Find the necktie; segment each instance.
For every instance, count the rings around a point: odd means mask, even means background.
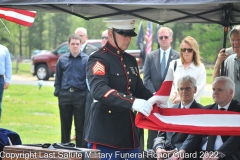
[[[161,63],[161,75],[163,79],[164,77],[164,76],[166,65],[166,52],[164,52],[163,55]]]
[[[209,136],[208,139],[206,150],[207,151],[213,151],[214,149],[215,142],[216,140],[216,136]],[[218,110],[223,110],[224,112],[225,108],[221,108]],[[225,142],[224,139],[223,142]]]
[[[208,140],[206,148],[206,151],[213,151],[214,149],[215,142],[216,138],[216,136],[210,136],[209,135]]]

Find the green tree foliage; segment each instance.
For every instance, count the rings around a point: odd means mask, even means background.
[[[30,58],[33,54],[34,50],[52,50],[62,43],[67,40],[68,35],[73,34],[77,27],[85,27],[88,31],[88,35],[89,39],[100,39],[102,31],[108,28],[107,27],[106,23],[103,22],[104,18],[95,19],[91,20],[85,20],[81,18],[65,13],[48,13],[38,12],[34,23],[32,27],[28,27],[20,26],[14,23],[3,20],[7,27],[10,31],[10,33],[5,29],[4,25],[0,25],[1,34],[0,35],[0,43],[7,46],[12,53],[16,56],[20,55],[20,52],[22,52],[23,58]],[[179,51],[179,46],[182,40],[186,36],[191,36],[195,38],[198,42],[200,47],[201,55],[205,61],[205,63],[214,63],[217,55],[223,44],[223,27],[219,25],[215,24],[202,24],[180,23],[173,23],[167,24],[163,26],[170,27],[174,33],[173,37],[172,48]],[[153,41],[152,50],[158,49],[158,43],[154,42],[154,38],[157,33],[156,24],[153,23]],[[136,37],[133,37],[130,45],[128,49],[138,49],[136,42]],[[147,26],[147,21],[142,21],[144,33],[145,35]],[[135,31],[138,32],[139,20],[135,25]],[[230,46],[228,37],[227,39],[227,47]]]
[[[182,34],[185,36],[191,36],[195,38],[199,44],[200,48],[201,55],[204,60],[205,63],[211,63],[215,61],[216,57],[220,50],[223,46],[223,40],[224,36],[223,31],[223,27],[219,25],[215,24],[192,24],[189,30],[184,30]],[[229,47],[229,40],[227,37],[227,45],[225,46]]]

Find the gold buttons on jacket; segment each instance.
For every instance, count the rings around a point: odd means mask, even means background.
[[[117,76],[119,76],[119,73],[117,73]]]
[[[111,111],[111,110],[109,110],[108,112],[110,115]]]
[[[129,79],[129,82],[131,82],[131,79]]]
[[[117,51],[117,54],[120,54],[120,51]]]
[[[132,96],[130,99],[133,100]]]
[[[104,51],[107,49],[103,48]]]
[[[125,93],[123,96],[124,97],[126,97]]]
[[[126,67],[125,63],[124,66],[125,67]]]
[[[130,87],[128,87],[128,90],[130,90]]]
[[[126,73],[129,74],[129,72]]]
[[[123,58],[121,58],[121,61],[123,61]]]

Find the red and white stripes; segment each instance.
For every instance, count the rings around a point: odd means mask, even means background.
[[[4,8],[0,7],[0,18],[3,18],[9,21],[25,26],[32,26],[33,23],[36,15],[36,12],[34,11],[23,10],[11,8]]]

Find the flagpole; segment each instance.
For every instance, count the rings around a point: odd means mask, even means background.
[[[1,21],[4,26],[9,33],[10,33],[10,32],[7,27],[4,23],[0,17],[0,19]]]

